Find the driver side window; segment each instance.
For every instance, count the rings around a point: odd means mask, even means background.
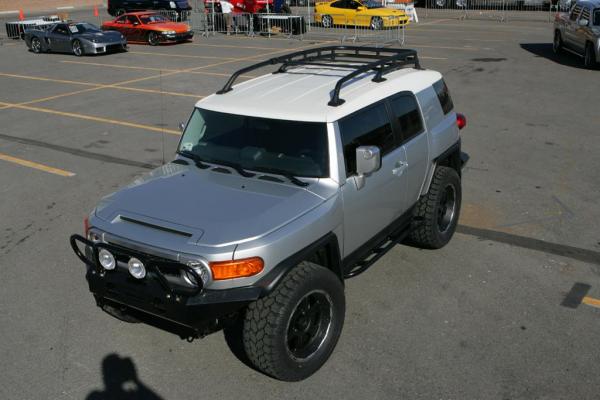
[[[122,16],[116,19],[118,20],[114,21],[119,24],[125,24],[127,23],[127,19],[126,16]]]
[[[336,8],[344,8],[344,2],[343,0],[339,0],[331,4],[331,7]]]
[[[361,6],[358,2],[354,1],[349,1],[348,4],[348,8],[351,9],[356,10]]]
[[[55,29],[54,28],[54,33],[62,35],[68,35],[68,33],[67,29],[65,25],[57,25]]]
[[[132,15],[129,15],[127,19],[129,24],[135,25],[139,25],[139,21],[137,17]]]

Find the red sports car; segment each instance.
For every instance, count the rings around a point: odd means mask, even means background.
[[[136,12],[124,14],[112,21],[107,21],[102,24],[102,30],[115,30],[120,32],[127,38],[128,42],[145,42],[151,45],[155,45],[166,42],[179,42],[191,40],[194,34],[189,25],[185,23],[173,22],[159,13],[147,12]]]

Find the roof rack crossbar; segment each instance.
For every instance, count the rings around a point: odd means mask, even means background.
[[[233,73],[221,90],[216,94],[224,94],[232,90],[233,85],[239,76],[251,71],[271,65],[282,64],[274,73],[286,72],[289,67],[304,65],[354,69],[349,74],[344,76],[337,81],[330,101],[327,105],[338,106],[345,102],[339,96],[343,85],[360,75],[372,71],[376,72],[373,82],[381,82],[385,80],[384,75],[411,64],[417,69],[422,69],[416,51],[408,49],[397,49],[351,46],[329,46],[295,52],[287,55],[273,58],[241,69]]]

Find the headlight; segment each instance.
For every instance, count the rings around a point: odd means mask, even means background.
[[[109,270],[113,270],[116,266],[116,261],[114,256],[109,251],[105,249],[101,249],[98,254],[98,258],[101,265],[104,269]]]
[[[134,257],[129,260],[128,264],[128,268],[130,273],[133,277],[137,279],[141,279],[145,277],[146,275],[146,270],[144,265],[141,261]]]
[[[167,31],[163,32],[165,35],[174,35],[177,33],[174,31]]]
[[[197,275],[201,278],[203,286],[206,286],[212,278],[211,270],[206,264],[199,262],[188,262],[187,265],[191,267]],[[183,279],[189,284],[193,286],[199,286],[195,276],[186,270],[182,270],[182,275]]]

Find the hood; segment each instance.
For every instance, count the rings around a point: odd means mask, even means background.
[[[152,27],[152,29],[159,31],[174,31],[178,33],[184,33],[189,31],[189,27],[188,24],[184,23],[172,22],[167,22],[163,23],[155,23],[148,25],[146,25]]]
[[[140,240],[139,235],[143,235],[146,243],[156,245],[164,244],[166,238],[188,244],[219,247],[257,239],[287,224],[322,203],[324,199],[305,188],[254,178],[244,178],[234,172],[229,174],[212,170],[203,170],[193,166],[170,163],[135,181],[130,185],[104,198],[95,210],[95,215],[109,225],[102,224],[110,233],[134,240]]]
[[[121,39],[121,34],[116,31],[103,31],[99,32],[88,32],[78,35],[82,38],[89,40],[110,41],[115,41]]]

